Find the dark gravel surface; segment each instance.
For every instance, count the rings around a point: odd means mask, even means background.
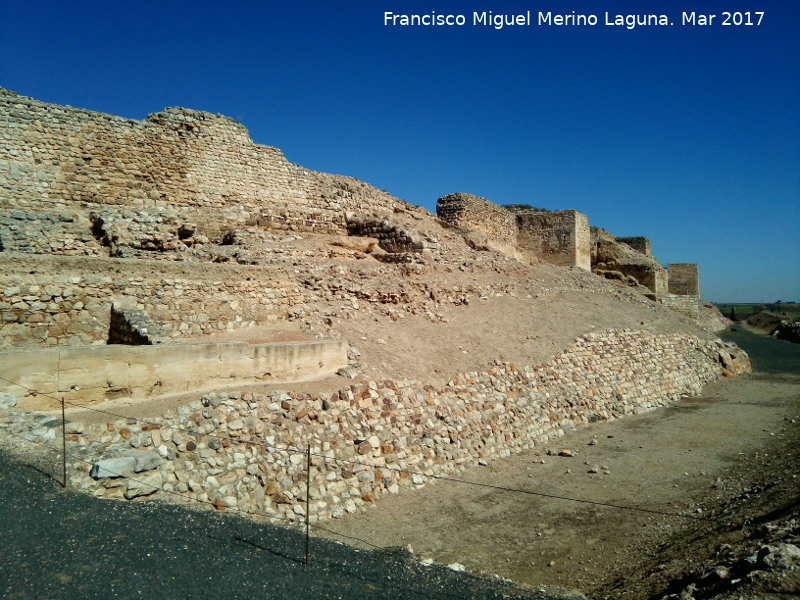
[[[536,590],[523,590],[501,580],[456,572],[441,565],[423,566],[410,553],[403,549],[359,550],[334,542],[311,537],[311,566],[304,566],[305,538],[301,532],[258,522],[235,514],[190,509],[158,503],[105,501],[65,489],[41,472],[0,452],[0,599],[168,598],[173,599],[261,598],[268,599],[379,599],[384,598],[435,599],[554,598]]]

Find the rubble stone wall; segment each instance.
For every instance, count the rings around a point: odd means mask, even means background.
[[[649,241],[645,244],[646,238],[618,238],[599,228],[593,228],[592,233],[592,267],[594,271],[607,277],[622,277],[635,279],[635,282],[648,288],[657,296],[668,294],[668,273],[655,258],[642,252],[642,248],[649,249]]]
[[[305,293],[293,279],[280,270],[229,264],[223,268],[207,264],[160,263],[156,266],[143,261],[130,261],[123,259],[46,256],[5,259],[0,254],[0,349],[28,349],[61,346],[76,346],[108,343],[112,307],[115,303],[144,313],[162,328],[161,337],[171,338],[243,328],[286,317],[290,310],[306,303]]]
[[[163,330],[142,311],[134,310],[116,305],[112,305],[111,309],[108,342],[110,344],[141,345],[150,345],[163,342]]]
[[[574,210],[551,212],[521,212],[516,214],[518,229],[519,249],[536,255],[553,264],[564,266],[574,266],[586,270],[591,270],[591,232],[587,216]]]
[[[288,162],[278,149],[254,144],[244,126],[226,117],[184,108],[168,108],[141,121],[37,101],[0,88],[0,218],[22,221],[54,221],[66,237],[77,239],[73,253],[89,253],[98,245],[85,236],[88,212],[106,207],[122,207],[135,211],[171,208],[182,211],[202,224],[203,234],[212,237],[229,228],[256,224],[282,230],[344,233],[346,211],[388,211],[408,205],[371,186],[351,178],[313,172]],[[50,245],[46,233],[34,244],[20,240],[0,240],[4,246],[13,242],[36,251],[59,251]],[[200,209],[204,218],[196,218]]]
[[[498,366],[488,371],[465,373],[442,389],[412,381],[363,381],[324,396],[295,393],[211,393],[169,415],[145,422],[124,421],[88,426],[73,422],[67,426],[71,484],[100,496],[130,498],[157,493],[160,488],[202,502],[287,519],[303,519],[306,512],[305,447],[311,446],[310,517],[312,521],[335,518],[377,500],[381,495],[425,484],[425,475],[454,474],[469,467],[518,453],[584,424],[642,412],[675,402],[683,396],[697,394],[726,369],[733,372],[749,371],[748,357],[735,347],[682,334],[656,335],[641,331],[624,330],[589,333],[546,364],[536,367]],[[135,451],[138,464],[148,464],[147,469],[116,476],[108,461]],[[12,427],[12,433],[32,435],[38,425],[17,413],[0,427]]]
[[[446,223],[452,226],[482,233],[493,239],[512,246],[517,246],[517,229],[516,220],[513,213],[483,198],[464,193],[454,193],[439,198],[437,202],[437,216]]]
[[[654,294],[658,295],[665,294],[667,289],[667,271],[654,261],[650,262],[640,262],[618,263],[614,268],[618,269],[627,275],[633,276],[640,284],[651,290]]]
[[[420,253],[437,250],[437,240],[426,238],[415,232],[405,230],[393,224],[390,220],[372,216],[359,216],[352,214],[347,217],[347,229],[349,234],[357,236],[375,238],[383,251],[390,253]]]

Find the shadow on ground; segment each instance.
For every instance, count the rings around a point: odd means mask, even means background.
[[[236,515],[193,510],[159,503],[105,501],[62,489],[60,485],[39,471],[0,452],[0,596],[6,599],[178,598],[363,599],[399,598],[435,599],[554,598],[536,590],[523,590],[503,580],[460,573],[440,565],[424,566],[410,553],[399,548],[362,551],[331,541],[312,538],[310,567],[304,566],[305,538],[301,532],[258,522]]]

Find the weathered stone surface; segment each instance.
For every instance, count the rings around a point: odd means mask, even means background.
[[[131,457],[135,459],[134,472],[137,473],[157,469],[163,462],[162,458],[157,454],[147,451],[127,450],[122,453],[122,457]]]
[[[232,331],[282,319],[334,330],[337,320],[368,315],[397,321],[418,310],[434,322],[446,320],[446,309],[516,292],[513,284],[475,281],[439,285],[415,279],[427,260],[441,260],[439,239],[394,221],[420,210],[355,179],[312,172],[287,162],[279,150],[254,144],[242,126],[225,117],[184,109],[167,109],[139,122],[50,104],[0,91],[0,250],[13,255],[14,272],[0,272],[0,349],[51,348],[58,360],[67,355],[105,400],[126,392],[128,386],[107,363],[133,364],[112,354],[106,342],[140,343]],[[694,393],[722,372],[747,369],[747,359],[735,350],[686,336],[657,336],[643,332],[615,331],[584,336],[546,364],[535,367],[500,364],[488,371],[462,373],[441,390],[413,381],[356,381],[365,368],[355,347],[349,347],[342,390],[324,396],[273,391],[270,395],[216,392],[149,423],[125,420],[100,426],[67,426],[70,483],[101,497],[128,498],[160,493],[166,499],[199,502],[293,520],[338,518],[380,498],[476,464],[485,465],[587,423],[653,409]],[[442,218],[457,229],[478,229],[482,235],[464,235],[473,248],[517,247],[520,242],[558,263],[585,267],[588,220],[574,210],[522,218],[483,199],[459,193],[442,201]],[[348,268],[340,264],[327,274],[306,267],[320,256],[402,263],[404,276],[344,277]],[[189,369],[173,355],[162,360],[184,382],[213,365],[224,368],[228,380],[244,381],[242,354],[221,351]],[[8,406],[2,425],[15,434],[50,443],[61,433],[56,422],[38,419]],[[619,279],[630,285],[661,285],[661,273],[652,259],[637,261],[628,269],[619,268]],[[467,273],[476,255],[449,228],[440,228],[441,239],[462,249],[466,259],[446,266]],[[287,247],[307,233],[324,233],[337,240],[324,250]],[[104,356],[92,361],[72,347],[95,344]],[[254,376],[259,382],[274,379],[277,371],[264,362]],[[168,387],[169,378],[156,376],[146,384],[154,393]],[[306,443],[312,445],[313,465],[307,472]],[[247,347],[248,361],[267,348]],[[381,341],[390,352],[393,339],[386,335]],[[67,384],[71,394],[85,382]],[[143,381],[145,368],[130,379]]]
[[[95,479],[125,477],[130,477],[135,474],[136,458],[132,456],[121,456],[123,457],[109,458],[96,461],[92,466],[90,476]]]
[[[39,350],[0,351],[0,390],[14,385],[6,382],[25,378],[25,386],[41,390],[58,389],[68,402],[95,401],[122,396],[136,398],[158,396],[223,385],[225,381],[234,381],[238,384],[261,381],[263,371],[268,370],[273,381],[293,381],[326,373],[331,374],[346,363],[346,345],[340,341],[253,345],[242,343],[223,343],[184,345],[170,344],[146,346],[100,345]],[[244,428],[243,422],[230,423],[231,430]],[[43,366],[32,369],[31,362]]]
[[[639,284],[648,288],[654,294],[659,297],[669,297],[668,290],[668,273],[655,258],[650,255],[638,251],[626,243],[622,242],[604,230],[597,228],[592,231],[591,254],[592,258],[591,263],[593,271],[608,278],[617,279],[629,282],[631,277],[634,285]]]
[[[124,497],[129,500],[138,497],[151,495],[155,493],[162,487],[163,479],[160,472],[156,471],[150,473],[137,474],[135,478],[127,480],[127,487],[124,493]]]
[[[437,216],[444,221],[453,226],[482,233],[494,240],[516,248],[518,232],[516,218],[513,213],[483,198],[464,193],[454,193],[439,198],[437,202]]]
[[[386,248],[366,249],[374,256],[396,256],[396,262],[414,261],[413,256],[436,251],[437,240],[387,221],[396,212],[425,212],[363,182],[347,177],[314,172],[288,162],[278,149],[254,144],[243,126],[229,118],[188,109],[170,108],[138,121],[41,102],[0,89],[0,251],[54,257],[123,258],[181,262],[227,263],[231,266],[269,264],[288,253],[285,242],[297,238],[297,232],[348,235],[347,213],[373,213],[382,234],[375,239]],[[75,269],[39,286],[40,273],[21,282],[0,278],[0,305],[7,303],[10,310],[0,310],[0,348],[82,345],[111,341],[149,340],[243,328],[284,317],[289,311],[304,310],[307,299],[297,281],[276,272],[265,288],[263,279],[225,273],[219,278],[192,277],[176,268],[177,277],[164,276],[167,266],[140,278],[116,271],[96,275],[93,268]],[[131,327],[109,327],[109,307],[122,298],[147,318]]]
[[[517,212],[516,217],[519,232],[518,236],[520,249],[534,254],[551,263],[563,266],[574,266],[588,271],[591,270],[591,233],[587,216],[575,210],[566,210],[562,211],[529,211]]]

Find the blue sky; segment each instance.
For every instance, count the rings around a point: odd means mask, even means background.
[[[0,0],[0,86],[41,100],[140,119],[167,106],[183,106],[231,116],[245,125],[256,143],[280,147],[288,159],[310,169],[353,176],[434,212],[437,197],[457,191],[469,192],[499,203],[527,203],[550,209],[575,209],[588,214],[591,223],[619,236],[649,236],[659,262],[699,262],[702,297],[714,301],[800,300],[800,1],[681,1],[354,0],[305,2],[45,2]],[[390,27],[383,25],[385,11],[401,14],[462,14],[467,19],[465,27]],[[604,25],[606,14],[667,14],[674,26],[632,28]],[[496,28],[472,24],[473,11],[515,15],[531,10],[532,25]],[[598,15],[597,26],[541,26],[536,24],[538,12]],[[722,26],[723,12],[765,12],[760,26]],[[718,15],[712,26],[681,26],[682,11]]]

